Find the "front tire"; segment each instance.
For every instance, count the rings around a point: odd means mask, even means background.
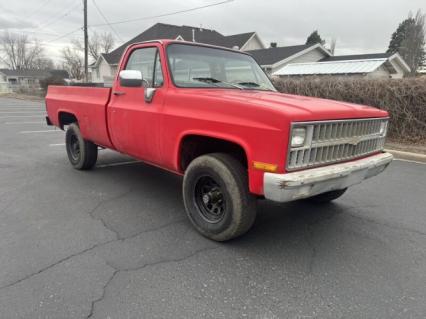
[[[226,241],[239,236],[243,234],[249,230],[253,224],[256,216],[256,200],[254,196],[249,193],[248,186],[247,170],[234,158],[226,154],[218,153],[208,154],[197,158],[191,162],[185,173],[183,184],[183,197],[187,215],[194,226],[201,234],[210,239],[217,241]]]
[[[97,145],[89,141],[84,139],[81,134],[78,126],[76,123],[72,123],[67,128],[65,140],[66,144],[66,148],[68,157],[71,164],[75,169],[82,170],[87,170],[92,168],[96,163],[98,154],[98,150]]]

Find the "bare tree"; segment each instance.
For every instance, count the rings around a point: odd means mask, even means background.
[[[55,65],[52,59],[48,58],[40,57],[42,58],[39,58],[34,61],[34,67],[35,69],[44,70],[50,70],[55,69]]]
[[[43,58],[43,49],[37,39],[30,41],[27,35],[10,33],[6,30],[0,38],[0,51],[3,53],[4,57],[3,59],[7,66],[12,69],[32,69],[36,68],[37,61]]]
[[[63,67],[67,70],[71,77],[75,79],[80,80],[82,79],[84,75],[83,66],[83,57],[80,49],[74,45],[70,46],[68,46],[62,49],[62,57],[64,61]]]
[[[101,53],[109,53],[114,46],[114,39],[111,33],[106,32],[102,33],[93,32],[89,37],[89,43],[88,48],[90,56],[93,60],[97,60]],[[72,41],[73,46],[77,48],[82,51],[84,51],[84,46],[82,42],[77,40]]]

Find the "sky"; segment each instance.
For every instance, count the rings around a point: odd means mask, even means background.
[[[112,32],[117,46],[132,38],[157,22],[180,25],[188,25],[216,30],[225,35],[256,31],[267,47],[270,42],[276,42],[281,46],[304,44],[308,35],[314,30],[318,30],[321,36],[329,43],[332,39],[336,39],[336,54],[349,54],[382,52],[386,50],[392,33],[403,19],[407,17],[410,11],[414,12],[420,9],[426,14],[426,0],[420,0],[301,0],[229,0],[223,4],[189,12],[154,18],[155,16],[221,2],[226,0],[188,0],[184,1],[172,0],[88,0],[88,11],[89,31]],[[61,49],[69,44],[72,39],[82,39],[83,9],[82,0],[0,0],[0,32],[7,30],[16,33],[26,33],[31,40],[37,38],[43,45],[46,55],[59,62],[61,58]],[[114,32],[108,25],[94,26],[98,24],[105,24],[105,20],[97,10],[96,5],[109,23],[125,20],[143,18],[137,21],[113,25]]]

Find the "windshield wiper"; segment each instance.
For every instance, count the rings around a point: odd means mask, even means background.
[[[258,83],[254,82],[238,82],[238,86],[239,85],[250,87],[259,87],[260,85]]]
[[[191,79],[202,82],[216,84],[222,83],[242,90],[245,89],[244,87],[237,84],[232,83],[223,81],[210,77],[196,77]],[[215,85],[217,86],[219,85]]]
[[[256,89],[260,87],[261,87],[261,85],[255,82],[251,82],[247,81],[248,82],[238,82],[238,85],[242,85],[243,86],[247,89]],[[262,88],[258,90],[266,91],[270,91],[274,92],[274,90],[266,88]]]

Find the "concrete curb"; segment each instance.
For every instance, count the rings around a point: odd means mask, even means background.
[[[401,159],[419,162],[424,163],[426,163],[426,154],[422,154],[409,152],[402,151],[390,149],[386,149],[384,150],[392,154],[393,154],[396,159]]]

